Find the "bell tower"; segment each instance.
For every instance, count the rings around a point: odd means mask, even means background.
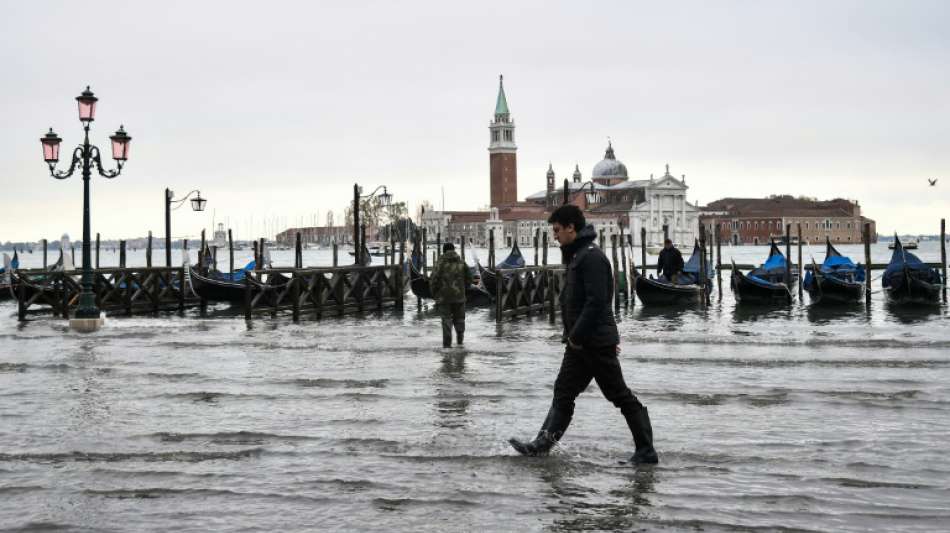
[[[516,154],[517,148],[514,137],[515,124],[511,119],[503,86],[503,76],[499,76],[499,87],[494,116],[494,120],[490,124],[490,144],[488,148],[490,155],[490,206],[494,207],[517,202],[517,169]]]
[[[555,183],[556,179],[552,164],[549,161],[549,168],[546,175],[546,208],[552,208],[555,202]]]

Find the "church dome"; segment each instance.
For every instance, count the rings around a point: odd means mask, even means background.
[[[609,142],[604,159],[595,165],[592,172],[592,178],[621,178],[625,180],[628,176],[626,167],[623,163],[615,158],[614,152],[611,144]]]

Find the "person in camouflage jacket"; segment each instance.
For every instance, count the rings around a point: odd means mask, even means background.
[[[463,344],[465,324],[465,312],[466,290],[472,282],[472,276],[468,267],[455,251],[453,243],[444,243],[443,252],[430,278],[430,286],[440,312],[443,332],[443,347],[450,347],[452,343],[452,331],[453,325],[456,333],[457,344]]]

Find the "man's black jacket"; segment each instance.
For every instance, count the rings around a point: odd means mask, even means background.
[[[681,253],[675,246],[668,249],[664,248],[660,253],[658,258],[657,269],[658,274],[662,273],[667,280],[672,280],[674,275],[679,272],[684,268],[684,261]]]
[[[594,242],[597,235],[592,225],[587,225],[578,234],[575,240],[567,246],[562,247],[563,262],[567,265],[565,286],[560,294],[565,333],[572,343],[587,348],[609,346],[619,344],[619,336],[611,306],[613,297],[613,279],[610,264],[602,250]]]

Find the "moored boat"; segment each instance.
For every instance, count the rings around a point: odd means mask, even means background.
[[[737,302],[764,305],[778,303],[789,303],[794,300],[793,292],[790,287],[797,277],[793,265],[786,265],[787,260],[774,241],[772,241],[768,257],[762,265],[744,274],[733,264],[730,284]],[[791,284],[786,281],[787,266],[791,269]]]
[[[702,287],[699,280],[700,264],[702,253],[697,242],[690,258],[685,264],[682,273],[671,281],[665,279],[641,276],[636,276],[634,281],[636,294],[644,305],[672,305],[702,303]],[[716,271],[708,264],[706,271],[705,282],[707,292],[712,290],[712,279]]]
[[[498,274],[504,275],[504,270],[523,268],[525,265],[525,260],[516,242],[507,257],[493,269],[483,267],[480,263],[476,262],[479,273],[481,287],[491,295],[496,295],[496,282]]]
[[[891,259],[882,277],[882,286],[888,302],[899,304],[913,304],[932,305],[939,304],[939,293],[942,286],[941,275],[936,269],[926,265],[915,255],[905,250],[895,234],[894,249]]]
[[[865,291],[866,274],[864,268],[856,264],[849,258],[840,254],[827,239],[826,244],[826,256],[821,265],[813,264],[812,268],[806,275],[803,281],[803,287],[809,294],[812,304],[827,303],[845,304],[860,301]]]

